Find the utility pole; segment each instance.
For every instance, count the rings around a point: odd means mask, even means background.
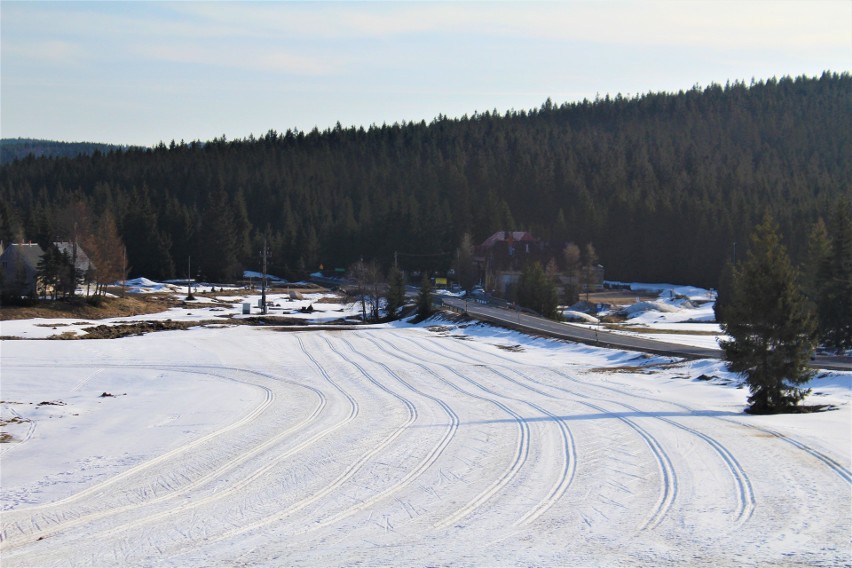
[[[195,300],[195,299],[192,293],[191,286],[191,256],[188,256],[187,280],[188,293],[186,299],[187,300]]]
[[[263,249],[261,253],[262,257],[262,275],[261,284],[262,290],[261,307],[261,311],[263,315],[267,314],[266,290],[267,266],[267,261],[268,251],[266,239],[264,237]]]
[[[77,223],[75,220],[74,225],[74,230],[72,248],[71,271],[71,275],[70,292],[72,297],[75,296],[77,283]]]
[[[128,271],[127,267],[126,252],[126,246],[122,246],[122,297],[126,297],[126,291]]]

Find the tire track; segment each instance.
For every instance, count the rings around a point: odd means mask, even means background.
[[[350,407],[347,417],[313,435],[286,451],[278,455],[263,466],[235,482],[228,485],[225,489],[201,499],[197,499],[162,512],[139,519],[133,521],[99,534],[106,536],[111,536],[143,525],[162,521],[177,515],[224,499],[246,488],[259,478],[266,474],[287,459],[309,448],[330,434],[348,424],[359,415],[360,408],[356,400],[346,391],[333,381],[328,373],[305,347],[301,337],[297,336],[297,340],[302,351],[320,373],[327,382],[347,399]],[[235,468],[266,449],[280,442],[294,433],[298,429],[294,427],[283,433],[277,435],[263,443],[261,448],[253,450],[247,458],[235,464],[227,464],[222,469],[227,470]]]
[[[852,471],[837,461],[818,450],[804,443],[793,439],[781,433],[755,425],[746,423],[735,419],[716,416],[705,416],[712,419],[727,422],[742,427],[752,429],[779,439],[809,454],[831,470],[846,482],[852,484]],[[584,385],[607,390],[626,396],[670,405],[692,414],[701,414],[695,409],[686,405],[635,393],[631,393],[609,386],[582,382],[564,373],[550,368],[532,365],[533,367],[547,370],[574,382],[578,382]],[[495,353],[489,355],[513,364],[519,364],[519,362],[499,354]],[[466,348],[481,355],[481,352],[466,344]],[[449,350],[455,353],[461,355],[457,350]],[[430,341],[436,341],[430,338],[426,339]]]
[[[573,382],[649,401],[671,405],[687,413],[736,425],[740,427],[752,429],[779,439],[807,453],[821,462],[848,483],[852,484],[852,472],[837,461],[812,447],[791,438],[781,433],[756,425],[746,423],[736,419],[709,415],[702,415],[700,411],[685,405],[678,403],[638,394],[631,394],[613,387],[602,385],[582,382],[571,376],[556,370],[549,369],[554,373]],[[728,463],[733,466],[736,475],[743,477],[744,481],[750,485],[747,474],[739,465],[738,461],[734,460]],[[716,441],[722,453],[732,456],[729,451]],[[673,423],[679,427],[685,428],[682,424]],[[743,493],[748,493],[751,491],[746,489]],[[671,421],[658,417],[663,420]]]
[[[643,411],[638,408],[623,402],[613,401],[607,401],[611,403],[641,415],[658,420],[694,435],[706,443],[718,455],[728,471],[736,488],[736,509],[733,514],[734,529],[740,526],[750,518],[756,506],[756,501],[751,481],[747,473],[733,454],[720,442],[711,436],[695,429],[668,418]],[[574,383],[586,386],[587,384],[557,370],[551,369],[545,369]],[[575,396],[580,394],[565,388],[554,385],[553,388]],[[598,385],[590,385],[596,387],[610,389],[609,387],[602,387]]]
[[[841,464],[830,457],[815,449],[803,443],[788,437],[781,433],[751,424],[747,424],[733,419],[722,419],[746,428],[757,430],[762,433],[770,435],[799,449],[809,454],[821,462],[848,483],[852,484],[852,472]]]
[[[750,478],[735,456],[726,447],[713,437],[675,421],[661,416],[654,417],[692,434],[706,442],[719,456],[731,474],[737,489],[737,509],[734,513],[734,528],[742,525],[750,518],[756,506],[756,500]],[[783,441],[805,452],[826,466],[847,483],[852,484],[852,472],[834,459],[806,444],[775,431],[734,419],[715,416],[705,416],[708,418],[755,430]],[[631,397],[669,405],[691,414],[700,415],[698,411],[686,405],[626,391],[610,386],[581,381],[561,371],[546,367],[534,366],[548,371],[572,382]],[[518,362],[499,354],[493,354],[498,358],[516,365]],[[634,411],[641,412],[639,409],[623,403],[615,403]],[[479,351],[468,345],[462,345],[468,350],[481,355]],[[463,357],[460,352],[454,349],[448,350]],[[561,390],[562,388],[554,385],[551,387]],[[515,372],[520,373],[517,369],[512,368]],[[437,340],[429,339],[433,343]]]
[[[649,414],[648,417],[655,418],[682,430],[688,432],[702,440],[718,455],[728,470],[735,484],[737,504],[734,513],[734,528],[741,526],[750,518],[756,506],[756,501],[751,481],[744,469],[732,453],[721,443],[713,437],[668,418]],[[583,382],[567,374],[552,368],[535,366],[577,384],[594,387],[627,396],[632,396],[673,405],[691,413],[696,411],[683,405],[625,392],[612,387]],[[613,401],[608,402],[640,414],[645,414],[642,410],[625,403]],[[580,394],[556,385],[549,385],[550,387],[575,397]],[[537,384],[543,384],[511,366],[511,370],[528,380]],[[497,354],[498,358],[518,364],[510,359]],[[473,347],[465,346],[470,350],[480,354]],[[460,355],[457,350],[450,350]]]
[[[498,493],[516,477],[528,458],[530,442],[530,435],[528,422],[522,417],[507,406],[495,398],[488,398],[467,391],[440,376],[428,367],[420,363],[417,358],[409,353],[402,351],[412,358],[413,362],[443,383],[460,393],[466,396],[485,401],[496,406],[514,419],[518,429],[518,438],[516,444],[515,453],[511,463],[487,488],[451,515],[434,524],[434,528],[443,529],[462,520]],[[479,383],[459,372],[451,366],[440,365],[464,381],[495,397],[499,396]],[[395,355],[400,352],[397,346],[393,346]]]
[[[32,537],[39,533],[41,539],[80,525],[142,507],[146,507],[181,497],[249,461],[259,454],[302,429],[318,418],[327,403],[327,399],[320,389],[256,371],[224,367],[210,367],[210,369],[225,370],[259,376],[288,383],[308,389],[318,396],[318,403],[309,416],[297,424],[221,465],[212,471],[177,489],[167,488],[168,493],[146,500],[142,503],[132,503],[100,511],[80,514],[69,520],[55,521],[59,525],[49,532],[37,530],[28,534]],[[105,488],[125,478],[137,474],[234,429],[235,425],[243,425],[245,418],[228,427],[137,466],[107,480],[96,486],[80,492],[66,499],[23,510],[29,512],[39,508],[62,506]],[[226,489],[204,499],[181,505],[162,513],[147,516],[100,533],[105,536],[117,533],[133,527],[164,519],[192,507],[197,507],[206,502],[220,499],[246,485],[269,470],[278,462],[306,446],[307,440],[284,455],[278,457],[271,463]],[[246,382],[209,371],[189,370],[156,365],[144,367],[171,371],[212,376],[242,382]],[[275,397],[270,388],[254,384],[266,390],[268,404]],[[16,540],[14,546],[22,546],[33,540]],[[7,535],[6,527],[4,527],[0,544],[5,543]],[[335,427],[340,427],[354,417],[350,412],[350,417]],[[357,416],[357,404],[352,410]],[[255,419],[260,413],[250,413]]]
[[[546,497],[537,505],[515,522],[516,527],[532,523],[554,505],[566,493],[572,482],[576,473],[577,461],[575,441],[565,419],[550,412],[530,401],[522,401],[543,415],[548,417],[558,426],[562,440],[562,461],[560,475]],[[489,366],[489,371],[517,385],[528,388],[505,374]],[[537,392],[542,392],[537,389],[531,389]],[[541,393],[551,398],[553,398],[545,393]]]
[[[734,515],[734,528],[738,528],[750,518],[756,506],[756,501],[751,481],[737,459],[725,446],[709,435],[665,417],[659,416],[652,416],[655,418],[696,436],[704,441],[715,451],[727,468],[734,480],[737,490],[737,506]],[[625,403],[616,403],[623,407],[635,412],[645,414],[641,410]]]
[[[537,505],[531,509],[515,522],[515,526],[527,525],[533,522],[559,501],[569,488],[574,478],[576,471],[576,448],[573,436],[564,419],[548,411],[535,403],[526,400],[514,399],[529,406],[541,414],[551,419],[559,428],[562,441],[562,456],[560,473],[558,478],[543,500]],[[507,375],[488,366],[488,370],[509,381],[529,389],[530,387],[522,385]],[[380,341],[362,334],[357,334],[375,345]],[[553,398],[553,396],[537,389],[530,389],[548,398]],[[428,370],[427,366],[417,363],[422,368]],[[399,348],[394,347],[394,354]]]
[[[740,420],[711,415],[704,417],[721,421],[757,431],[771,436],[789,444],[809,454],[831,470],[847,483],[852,484],[852,471],[822,452],[806,444],[776,431],[752,424],[745,423]],[[636,394],[631,396],[655,402],[668,404],[691,414],[700,415],[700,411],[685,405]],[[623,394],[629,394],[612,387],[588,383],[583,383],[600,389],[604,389]],[[579,382],[578,380],[558,371],[551,371],[574,382]]]
[[[580,400],[575,401],[580,404],[617,419],[625,424],[638,434],[648,448],[656,462],[660,478],[659,499],[655,505],[654,510],[639,527],[640,531],[654,528],[659,525],[672,506],[676,497],[678,488],[677,477],[670,458],[664,447],[659,442],[650,432],[633,421],[626,417],[617,415],[606,409],[595,404]],[[509,381],[532,392],[543,394],[540,390],[509,378]],[[426,350],[454,361],[469,364],[469,361],[460,361],[449,356],[442,352],[430,349]],[[558,387],[552,387],[578,398],[589,398],[581,394]],[[516,373],[533,382],[541,384],[519,371],[515,370]],[[414,341],[408,338],[403,338],[407,341]],[[490,366],[488,368],[495,372]],[[480,358],[478,362],[483,362]],[[500,374],[505,378],[505,374]]]
[[[779,439],[805,452],[815,458],[848,483],[852,484],[852,472],[837,461],[814,448],[778,432],[756,425],[746,423],[736,419],[710,415],[702,415],[700,411],[682,404],[663,400],[643,395],[627,393],[614,387],[583,382],[558,370],[548,369],[553,373],[575,383],[615,392],[623,395],[659,403],[667,404],[690,414],[724,422],[745,428],[752,429]],[[739,491],[743,498],[743,509],[738,516],[749,517],[756,504],[749,477],[738,461],[726,447],[710,436],[666,418],[657,416],[657,418],[690,432],[703,439],[715,449],[729,467],[736,480]],[[633,410],[637,410],[622,403],[617,403]]]
[[[16,511],[29,512],[47,508],[66,505],[85,498],[121,481],[149,469],[183,453],[188,452],[205,443],[250,423],[263,413],[274,401],[275,395],[269,387],[253,384],[258,388],[264,391],[265,398],[259,405],[239,420],[193,441],[173,449],[166,453],[131,468],[97,484],[89,487],[63,499],[26,508],[16,509]],[[216,375],[177,366],[147,365],[143,366],[135,365],[114,365],[114,367],[142,369],[159,369],[179,373],[213,376],[246,384],[250,383],[222,375]],[[27,368],[35,365],[26,365]],[[52,365],[43,365],[48,367]]]
[[[17,442],[11,443],[4,443],[0,449],[0,457],[12,451],[17,448],[22,444],[30,440],[33,436],[37,427],[37,420],[25,419],[9,405],[5,404],[8,411],[16,418],[22,421],[27,421],[29,424],[23,438]],[[2,535],[0,535],[0,542],[2,542]]]
[[[387,373],[408,389],[434,402],[441,407],[449,419],[449,424],[440,440],[418,464],[410,470],[401,480],[353,507],[321,522],[313,524],[308,530],[315,530],[333,524],[367,508],[400,491],[426,472],[438,459],[455,436],[461,423],[459,417],[447,403],[416,388],[385,364],[358,352],[348,340],[343,339],[343,341],[352,352],[383,368]]]
[[[78,382],[71,390],[73,392],[77,392],[84,386],[92,380],[98,375],[102,373],[105,370],[102,368],[98,368],[96,371],[88,375]]]
[[[351,364],[366,378],[378,388],[400,401],[407,410],[408,416],[405,422],[369,451],[363,454],[342,473],[321,490],[309,497],[298,502],[275,514],[241,526],[208,539],[207,543],[219,542],[277,522],[323,499],[352,478],[369,460],[382,451],[407,430],[416,420],[418,416],[416,406],[409,400],[383,385],[361,366],[338,351],[331,343],[327,337],[322,338],[332,352],[345,361]],[[315,363],[315,359],[306,351]]]

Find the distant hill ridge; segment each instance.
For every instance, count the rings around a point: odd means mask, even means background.
[[[21,138],[5,138],[0,141],[0,164],[6,164],[16,160],[23,159],[31,155],[37,158],[43,157],[58,158],[75,158],[81,155],[91,155],[97,152],[107,153],[111,151],[127,149],[127,146],[88,142],[65,142],[41,139]]]

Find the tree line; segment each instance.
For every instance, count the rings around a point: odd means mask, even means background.
[[[193,276],[217,283],[236,280],[244,269],[257,269],[264,241],[270,249],[269,272],[294,279],[319,269],[346,268],[359,258],[378,262],[384,274],[397,253],[401,269],[431,271],[450,268],[465,232],[477,244],[497,230],[528,230],[551,243],[593,243],[610,279],[680,282],[716,288],[723,265],[743,249],[752,228],[769,212],[793,261],[800,264],[808,257],[809,228],[828,215],[839,196],[849,193],[852,107],[849,102],[851,75],[826,72],[820,76],[731,83],[673,93],[607,97],[559,105],[549,101],[530,111],[487,111],[456,119],[439,116],[432,121],[361,127],[276,131],[244,139],[162,143],[152,148],[124,148],[74,157],[25,157],[0,167],[0,238],[3,242],[71,240],[69,214],[77,214],[76,227],[97,242],[107,241],[112,257],[121,249],[130,273],[160,280],[184,276],[189,265]]]
[[[14,138],[0,139],[0,165],[31,156],[40,157],[76,157],[82,155],[89,155],[95,152],[107,152],[123,148],[117,145],[86,142],[64,142],[36,139]]]

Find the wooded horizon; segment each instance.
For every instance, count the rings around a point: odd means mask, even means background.
[[[715,287],[724,263],[745,252],[747,236],[769,210],[795,263],[804,262],[810,229],[819,218],[826,218],[852,187],[851,75],[826,72],[820,76],[715,85],[685,91],[557,104],[549,100],[535,110],[475,113],[468,117],[358,128],[337,126],[325,130],[269,132],[258,138],[163,144],[150,148],[123,148],[73,157],[28,157],[0,166],[0,238],[6,243],[25,240],[43,243],[72,238],[74,226],[95,236],[109,218],[126,250],[131,273],[159,280],[184,276],[187,257],[207,281],[235,280],[243,269],[257,269],[264,240],[272,251],[269,272],[291,278],[323,268],[345,267],[361,258],[389,266],[397,251],[404,269],[449,269],[464,232],[477,244],[498,230],[526,230],[549,242],[593,243],[609,279],[676,282]]]

